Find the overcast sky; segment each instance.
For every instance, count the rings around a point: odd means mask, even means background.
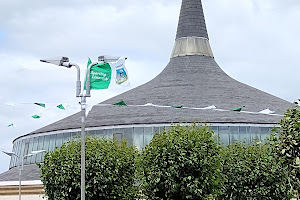
[[[90,106],[115,95],[149,81],[162,71],[167,64],[173,47],[180,8],[181,0],[113,0],[109,1],[97,0],[67,0],[63,1],[55,0],[47,1],[33,0],[29,1],[19,0],[12,1],[0,1],[0,65],[1,69],[0,78],[0,150],[11,151],[13,139],[63,118],[79,110],[78,99],[75,98],[75,88],[76,70],[40,63],[39,59],[61,55],[69,57],[71,61],[79,64],[84,72],[88,57],[97,62],[98,55],[117,55],[129,57],[126,64],[130,77],[130,87],[101,91],[93,91],[92,97],[87,100]],[[300,0],[203,0],[204,11],[211,45],[217,62],[224,71],[235,79],[292,102],[300,98],[300,64],[300,28],[299,24],[300,14]],[[0,153],[0,174],[8,169],[9,157]],[[40,102],[46,103],[48,111],[31,103]],[[68,110],[63,111],[54,107],[62,102]],[[33,114],[41,114],[42,119],[31,119]],[[14,107],[5,105],[5,103],[15,103]],[[16,127],[7,127],[10,123],[15,123]]]

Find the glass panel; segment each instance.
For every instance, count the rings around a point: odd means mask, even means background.
[[[44,145],[43,149],[47,151],[48,153],[49,149],[50,137],[50,135],[46,135],[44,139]]]
[[[133,143],[133,128],[124,128],[124,138],[127,142],[128,145],[132,145]]]
[[[17,158],[17,165],[20,166],[21,164],[21,158],[20,160],[21,156],[21,151],[22,145],[22,141],[21,139],[18,143],[17,156],[18,154],[19,158]]]
[[[231,144],[235,142],[236,141],[240,141],[239,131],[239,127],[235,126],[231,126],[230,128],[229,126],[230,137],[230,141],[229,141]]]
[[[160,133],[160,127],[153,127],[153,134],[157,134]]]
[[[24,155],[25,151],[24,153],[25,147],[26,138],[25,140],[24,138],[21,142],[20,150],[20,154],[19,155],[22,160],[23,158],[23,157],[25,154]]]
[[[211,126],[213,133],[214,131],[214,136],[217,137],[217,140],[220,141],[219,136],[218,130],[218,126],[213,126],[212,128]]]
[[[36,151],[38,147],[38,137],[34,137],[33,144],[33,146],[32,151]],[[35,161],[36,155],[34,155],[30,157],[30,162],[31,164],[35,163]]]
[[[29,153],[33,152],[32,151],[33,145],[33,137],[31,137],[29,141],[28,152]],[[24,161],[25,164],[30,164],[31,157],[27,157]]]
[[[115,139],[119,141],[121,141],[123,138],[123,134],[121,133],[115,133],[113,134],[114,138]]]
[[[105,137],[105,138],[109,139],[112,139],[113,137],[113,129],[107,129],[103,130]]]
[[[45,150],[43,149],[44,141],[44,136],[39,136],[38,145],[38,149],[36,150]],[[36,163],[37,163],[41,162],[42,158],[42,154],[44,153],[40,153],[36,154]]]
[[[133,145],[137,147],[140,151],[143,148],[144,144],[143,140],[144,142],[143,136],[145,135],[143,134],[144,128],[140,127],[134,127],[133,130],[134,130],[133,137]]]
[[[91,130],[87,132],[86,131],[86,136],[96,136],[96,131],[95,130]]]
[[[144,143],[143,148],[150,143],[150,142],[153,137],[153,131],[152,127],[145,127],[144,130]]]
[[[16,156],[12,156],[10,160],[10,163],[9,168],[11,168],[15,166],[15,164]],[[12,152],[15,152],[16,148],[15,142],[14,144],[13,142],[13,147]]]
[[[168,131],[171,126],[165,126],[164,129],[165,127],[165,131]]]
[[[57,135],[55,134],[51,135],[50,136],[49,147],[49,151],[54,151],[55,149],[55,143]]]
[[[258,127],[250,127],[251,141],[258,140],[260,141],[260,128]]]
[[[61,133],[62,134],[57,134],[55,146],[57,147],[61,147],[62,146],[63,138],[63,134]]]
[[[71,139],[71,133],[70,132],[68,133],[64,133],[63,136],[63,143],[65,143]]]
[[[160,129],[160,133],[164,132],[165,131],[165,127],[163,126],[158,128]]]
[[[81,133],[82,132],[73,132],[72,134],[72,138],[79,138]]]
[[[240,126],[239,128],[240,136],[240,140],[241,142],[245,142],[246,144],[250,144],[251,142],[251,136],[249,132],[249,127],[244,126]]]
[[[124,133],[124,129],[122,128],[114,128],[113,131],[115,133],[122,133],[123,134]]]
[[[25,142],[24,151],[24,155],[26,155],[30,153],[29,151],[28,153],[29,145],[29,138],[28,138],[24,140]]]
[[[20,154],[18,153],[19,147],[19,142],[17,142],[15,143],[16,147],[15,152],[18,156]],[[18,166],[19,165],[19,161],[17,157],[15,155],[15,162],[14,166]]]
[[[266,127],[260,127],[260,131],[261,139],[262,142],[267,142],[267,141],[270,136],[271,131],[270,128]]]
[[[101,138],[105,137],[105,135],[104,130],[96,130],[95,132],[95,136]]]
[[[219,133],[220,143],[224,145],[228,145],[229,143],[229,127],[227,126],[219,126]]]

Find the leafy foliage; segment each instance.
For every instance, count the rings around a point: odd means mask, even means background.
[[[263,144],[254,141],[251,145],[246,145],[245,143],[237,142],[224,147],[222,154],[223,162],[223,175],[226,180],[223,186],[223,194],[218,197],[218,199],[234,199],[238,200],[243,199],[291,199],[290,190],[290,186],[288,180],[288,173],[287,168],[284,164],[284,160],[278,157],[275,151],[274,153],[269,143]]]
[[[88,137],[86,140],[86,199],[93,200],[103,199],[112,200],[110,199],[127,200],[134,199],[136,191],[134,187],[135,159],[137,152],[135,148],[128,146],[125,141],[119,142],[116,140],[110,140],[99,138]],[[58,148],[53,152],[48,152],[45,156],[44,161],[39,166],[42,172],[41,179],[44,185],[45,192],[49,200],[73,200],[80,199],[80,153],[81,145],[80,140],[74,139]]]
[[[179,125],[161,133],[155,135],[150,144],[146,146],[140,157],[139,172],[141,183],[141,188],[147,199],[154,200],[154,199],[165,200],[206,199],[219,193],[222,181],[221,173],[220,151],[220,147],[213,135],[213,131],[206,127],[197,127],[196,125],[183,127]]]
[[[287,110],[284,117],[281,121],[281,127],[280,134],[279,138],[280,142],[277,146],[278,153],[280,156],[285,158],[285,163],[288,167],[291,174],[290,177],[291,178],[290,182],[293,183],[293,189],[300,191],[300,114],[299,103],[295,101],[294,107]]]

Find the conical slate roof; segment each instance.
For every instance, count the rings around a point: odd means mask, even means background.
[[[226,74],[217,64],[210,49],[201,0],[183,0],[179,20],[175,46],[169,63],[166,67],[159,75],[149,82],[94,106],[87,117],[87,127],[93,127],[117,125],[148,124],[157,124],[187,122],[224,123],[267,124],[277,124],[282,116],[267,115],[255,113],[268,108],[278,114],[283,114],[287,108],[291,107],[291,103],[262,91],[237,81]],[[36,131],[30,134],[59,130],[80,128],[80,113],[71,116]],[[124,100],[129,105],[141,105],[149,103],[162,106],[182,105],[189,108],[181,108],[146,106],[100,106],[106,104],[112,104],[120,100]],[[227,111],[213,110],[189,109],[192,108],[202,108],[212,105]],[[240,106],[246,106],[243,110],[252,112],[234,112],[229,110]]]

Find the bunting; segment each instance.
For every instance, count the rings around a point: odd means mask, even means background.
[[[45,108],[46,106],[46,104],[42,103],[34,103],[34,104]]]
[[[246,106],[241,106],[243,107],[240,107],[232,109],[232,111],[240,112],[243,108],[244,107]]]
[[[127,106],[127,104],[122,100],[119,101],[113,104],[114,105],[123,106]]]
[[[64,106],[61,104],[56,107],[63,110],[65,110]]]
[[[10,124],[6,127],[14,127],[16,126],[12,123],[13,124]]]
[[[33,115],[32,118],[37,119],[41,118],[41,116],[39,115]]]
[[[127,103],[123,100],[121,100],[113,104],[99,104],[95,106],[112,106],[110,105],[118,106],[139,107],[154,106],[152,107],[167,108],[183,109],[202,110],[211,110],[215,111],[228,112],[232,111],[244,113],[249,114],[262,114],[272,116],[284,116],[280,114],[276,114],[275,111],[270,110],[269,108],[262,110],[258,112],[244,111],[242,110],[245,106],[235,108],[231,110],[221,109],[213,105],[206,107],[186,107],[180,104],[176,105],[157,105],[150,103],[143,104],[139,105],[127,105]],[[44,108],[46,107],[46,104],[52,104],[50,103],[3,103],[3,105],[9,106],[14,108],[16,105],[23,104],[34,104],[40,106]],[[41,113],[31,116],[31,118],[35,119],[39,119],[42,117],[42,113],[45,112],[50,108],[46,109]],[[57,109],[66,110],[66,107],[62,104],[56,104],[55,108]],[[10,124],[5,127],[16,127],[16,123],[10,123]],[[76,106],[71,107],[73,106],[68,105],[68,107],[76,109],[80,108]],[[93,107],[90,105],[86,105],[88,106]]]

